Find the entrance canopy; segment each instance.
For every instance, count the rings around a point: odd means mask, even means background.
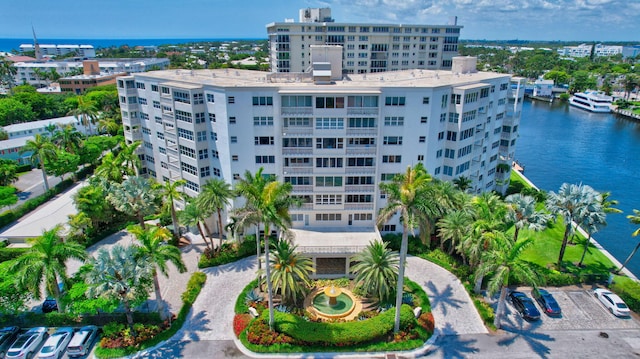
[[[297,251],[303,253],[310,255],[324,255],[329,254],[340,257],[350,255],[361,252],[370,242],[382,239],[377,228],[360,228],[344,227],[338,228],[324,227],[319,228],[289,229],[294,234],[293,243],[298,246]]]

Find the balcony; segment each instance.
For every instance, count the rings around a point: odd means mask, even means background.
[[[312,115],[313,113],[313,107],[282,107],[281,110],[281,115]]]
[[[374,208],[373,203],[347,203],[345,204],[344,205],[344,209],[347,210],[373,210]]]
[[[345,192],[352,192],[350,193],[357,192],[370,192],[368,193],[375,192],[376,187],[373,185],[346,185],[345,188]]]
[[[378,115],[378,108],[361,108],[357,107],[359,108],[347,108],[347,115],[374,115],[374,116]]]
[[[296,137],[302,135],[308,136],[312,136],[314,132],[312,127],[285,127],[287,128],[283,128],[283,132],[282,133],[283,137]]]
[[[283,167],[283,171],[284,175],[306,174],[312,174],[313,172],[313,167],[309,166],[310,167]]]
[[[376,136],[379,129],[375,128],[347,128],[346,131],[346,135],[349,136]]]
[[[373,167],[348,167],[344,170],[346,174],[375,174],[375,168]]]
[[[293,185],[292,188],[292,192],[313,192],[313,186],[311,185]]]
[[[374,146],[367,147],[364,146],[360,147],[347,147],[346,152],[347,155],[375,155],[376,153],[376,147]]]
[[[311,148],[283,148],[282,150],[282,154],[285,155],[312,155],[313,153],[313,149]]]

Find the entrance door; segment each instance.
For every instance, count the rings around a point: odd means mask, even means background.
[[[348,225],[351,226],[353,221],[353,215],[351,214],[349,214],[348,221]]]

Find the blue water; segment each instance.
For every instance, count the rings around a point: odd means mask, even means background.
[[[607,214],[608,225],[595,234],[594,238],[615,257],[621,262],[625,260],[640,239],[630,235],[638,227],[629,223],[626,215],[633,213],[632,209],[640,209],[640,122],[626,119],[612,114],[594,114],[559,102],[553,104],[525,101],[522,116],[515,158],[525,166],[525,175],[541,189],[557,192],[562,182],[587,184],[600,192],[608,191],[612,193],[611,198],[620,201],[618,208],[625,212],[621,214]],[[628,267],[636,276],[640,275],[640,253],[628,263]]]
[[[260,40],[265,39],[223,39],[219,38],[215,39],[55,39],[39,38],[38,41],[41,44],[72,44],[93,45],[95,49],[116,46],[117,47],[124,45],[133,46],[155,46],[171,44],[181,44],[193,42],[204,42],[208,41],[215,42],[243,41]],[[0,51],[5,51],[18,50],[21,44],[33,44],[33,38],[0,38]]]

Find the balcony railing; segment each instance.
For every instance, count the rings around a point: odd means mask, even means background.
[[[312,115],[313,113],[313,107],[282,107],[281,110],[281,114],[284,115]]]

